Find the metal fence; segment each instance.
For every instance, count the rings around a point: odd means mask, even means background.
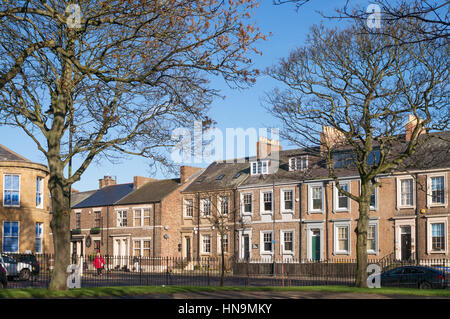
[[[182,258],[168,257],[153,258],[149,257],[130,257],[104,256],[105,265],[99,274],[94,265],[94,256],[74,256],[71,263],[79,265],[81,277],[81,287],[127,286],[166,285],[199,286],[220,286],[222,277],[222,263],[220,257],[216,258],[212,257],[188,260]],[[323,261],[316,261],[289,259],[272,260],[266,259],[233,260],[226,258],[224,265],[223,285],[228,286],[303,286],[326,285],[353,285],[356,273],[356,260],[338,259]],[[19,277],[9,279],[8,288],[43,287],[48,287],[53,269],[54,259],[53,255],[36,255],[39,271],[32,274],[29,280],[20,280]],[[368,264],[377,264],[383,272],[398,267],[409,265],[420,265],[427,266],[450,273],[450,259],[432,259],[416,261],[399,261],[392,258],[384,258],[375,260],[368,260]]]

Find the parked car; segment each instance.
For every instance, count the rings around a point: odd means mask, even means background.
[[[20,280],[30,280],[33,269],[33,267],[30,263],[22,262],[18,261],[11,256],[5,254],[1,254],[1,262],[5,265],[7,272],[7,276],[10,278],[17,278]]]
[[[0,262],[0,284],[2,288],[7,288],[7,273],[6,266],[4,264]]]
[[[419,288],[423,289],[430,288],[446,288],[450,286],[449,281],[449,274],[440,270],[431,267],[423,266],[402,266],[386,271],[381,274],[381,286],[383,287],[388,286],[406,288]]]
[[[31,254],[18,254],[16,255],[11,255],[16,261],[21,262],[27,263],[32,265],[32,274],[34,275],[38,275],[40,270],[40,264],[35,255]]]

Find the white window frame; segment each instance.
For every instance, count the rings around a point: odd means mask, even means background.
[[[240,194],[241,200],[241,215],[244,216],[251,216],[253,212],[253,206],[254,208],[253,201],[253,193],[251,192],[243,192]],[[250,200],[251,208],[250,212],[245,212],[245,195],[250,195]]]
[[[212,207],[212,202],[210,198],[205,198],[201,199],[201,212],[203,217],[210,217],[212,213],[211,211]],[[207,202],[209,203],[208,208],[209,206],[209,210],[208,214],[206,214],[205,209],[205,203]]]
[[[149,251],[149,257],[151,254],[151,237],[146,237],[144,238],[133,238],[132,241],[132,248],[133,256],[140,256],[145,257],[144,251],[147,250]],[[140,244],[139,251],[140,249],[140,254],[138,255],[135,254],[135,242],[139,242]],[[149,248],[144,248],[144,247],[143,243],[147,241],[150,243]]]
[[[126,209],[118,209],[120,210],[116,210],[117,216],[116,223],[116,227],[123,228],[128,227],[128,210]],[[123,226],[123,221],[126,220],[127,224],[126,226]],[[123,214],[125,211],[126,217],[125,219]]]
[[[38,205],[36,202],[36,208],[41,209],[43,209],[44,205],[44,178],[40,176],[37,176],[36,179],[36,188],[37,186],[36,193],[36,199],[37,199],[38,194],[40,198],[40,202]],[[20,194],[20,191],[19,192]]]
[[[309,164],[309,160],[308,155],[303,155],[301,156],[289,158],[289,171],[293,171],[300,170],[302,171],[307,169]],[[305,163],[305,165],[302,164]]]
[[[263,214],[272,215],[273,213],[274,205],[274,201],[273,190],[261,190],[260,193],[260,214],[263,215]],[[265,201],[264,194],[267,194],[265,193],[270,193],[271,195],[271,210],[265,210]]]
[[[372,211],[377,211],[378,209],[378,187],[375,187],[374,192],[375,200],[375,204],[373,207],[370,203],[370,205],[369,209]],[[361,195],[361,180],[358,180],[359,188],[359,195]],[[378,178],[375,179],[378,181]]]
[[[221,235],[220,233],[218,234],[217,235],[217,250],[218,254],[221,254],[222,252],[221,250],[222,248],[221,244],[222,236],[226,238],[227,245],[227,249],[224,253],[224,254],[228,254],[229,252],[229,247],[230,249],[229,242],[229,235],[227,234],[229,233]]]
[[[324,197],[325,188],[322,182],[320,183],[312,183],[308,184],[308,213],[323,213],[324,209],[324,204],[325,195]],[[313,194],[312,190],[316,187],[320,187],[321,189],[321,198],[322,202],[321,209],[313,209],[313,200],[312,196]]]
[[[428,174],[427,177],[427,207],[431,208],[432,207],[447,207],[448,205],[448,196],[449,190],[448,192],[447,174],[445,171],[444,173],[440,173]],[[443,177],[444,183],[444,203],[433,203],[432,200],[432,184],[431,179],[434,177]]]
[[[294,255],[295,249],[295,230],[291,229],[287,229],[285,230],[280,230],[280,244],[281,242],[280,249],[280,253],[283,255]],[[285,246],[285,242],[284,237],[285,233],[292,233],[292,250],[286,250]]]
[[[42,222],[36,222],[35,225],[35,253],[38,254],[42,254],[43,250],[44,228],[44,223]],[[36,234],[36,229],[39,224],[40,226],[40,234]],[[39,245],[40,249],[39,251],[36,250],[36,246],[39,241]]]
[[[15,174],[13,173],[9,174],[9,173],[3,175],[3,195],[2,193],[3,199],[3,206],[6,207],[20,207],[21,199],[21,174]],[[5,204],[5,200],[6,196],[5,197],[5,192],[8,191],[5,186],[6,185],[5,178],[6,180],[6,176],[19,176],[19,181],[18,200],[18,205],[9,204]],[[10,189],[8,190],[10,191],[14,191],[16,190]]]
[[[397,191],[397,208],[400,209],[411,208],[415,208],[416,204],[415,188],[416,188],[415,180],[413,176],[408,175],[406,176],[397,177],[396,179]],[[412,180],[412,205],[403,205],[402,202],[402,181],[404,181],[405,180]]]
[[[367,249],[367,253],[370,254],[378,255],[379,249],[379,235],[378,237],[379,231],[379,225],[378,220],[371,220],[373,221],[369,221],[369,227],[372,226],[376,227],[375,228],[375,239],[374,237],[375,245],[375,249],[373,250]]]
[[[21,229],[20,221],[8,220],[4,220],[3,222],[1,232],[2,230],[2,251],[6,253],[19,253],[20,251],[20,227]],[[16,223],[17,223],[18,227],[18,231],[17,240],[18,241],[17,246],[17,251],[6,251],[4,250],[5,236],[4,232],[5,226],[4,227],[5,222]]]
[[[211,254],[212,249],[212,245],[211,236],[210,234],[202,234],[201,237],[201,244],[202,242],[201,249],[201,253],[204,254]],[[205,245],[205,239],[209,239],[209,251],[205,251],[206,246]]]
[[[192,199],[184,199],[184,210],[183,208],[184,214],[184,218],[193,218],[194,208],[194,200]],[[189,201],[191,205],[190,207],[192,208],[191,215],[186,214],[188,213],[187,207],[188,209],[188,203]]]
[[[137,207],[133,208],[133,226],[136,227],[148,227],[150,226],[151,214],[151,207]],[[145,222],[146,217],[147,217],[149,221],[148,225],[145,225],[144,220]],[[136,212],[140,211],[140,216],[138,219],[136,216]],[[136,221],[139,220],[140,224],[141,225],[136,225]],[[148,215],[145,215],[145,212],[148,211]]]
[[[293,213],[295,208],[295,189],[293,188],[282,188],[284,189],[280,189],[280,211],[282,214],[285,213]],[[285,193],[287,193],[290,192],[292,193],[292,199],[291,197],[292,205],[292,209],[286,209],[285,206]]]
[[[223,196],[219,196],[219,211],[220,215],[227,216],[229,215],[230,207],[230,196],[226,195],[221,195]],[[225,199],[226,199],[227,205],[227,212],[225,213],[223,213],[222,208],[223,208],[222,204],[223,204]]]
[[[447,254],[448,252],[448,217],[440,217],[442,218],[434,217],[428,217],[427,220],[427,253],[430,254]],[[433,251],[432,248],[432,225],[435,224],[441,224],[443,223],[444,225],[444,241],[445,249],[440,251]]]
[[[349,212],[351,209],[351,201],[350,197],[346,196],[347,200],[347,207],[339,207],[339,191],[335,183],[333,183],[333,198],[334,208],[334,212]],[[338,183],[342,186],[343,185],[347,185],[347,190],[350,194],[351,192],[351,181],[341,181]]]
[[[257,160],[259,161],[254,161],[250,162],[250,167],[251,175],[255,175],[268,174],[269,172],[269,160],[260,160],[262,161]],[[261,168],[261,170],[258,169]]]
[[[334,238],[334,250],[333,254],[336,255],[350,255],[351,253],[351,231],[350,233],[351,226],[351,222],[349,221],[335,221],[333,226]],[[338,229],[341,228],[347,228],[347,249],[345,250],[339,250],[339,242],[338,238],[339,234]]]
[[[273,241],[274,241],[274,235],[273,230],[262,230],[264,231],[260,231],[260,254],[263,258],[265,255],[265,257],[274,255],[274,249],[275,249]],[[270,245],[271,243],[271,250],[269,251],[265,250],[264,243],[265,243],[264,239],[264,235],[266,235],[267,234],[271,234],[271,240]]]

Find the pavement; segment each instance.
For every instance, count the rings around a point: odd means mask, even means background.
[[[155,294],[128,296],[115,296],[99,298],[97,297],[94,299],[178,299],[185,299],[183,300],[192,299],[249,299],[253,300],[262,299],[282,299],[286,300],[295,299],[374,299],[450,299],[447,297],[423,296],[410,295],[388,294],[377,294],[326,292],[296,291],[218,291],[216,292],[194,292],[184,293],[162,294]]]

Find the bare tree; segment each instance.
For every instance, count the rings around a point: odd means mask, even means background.
[[[225,256],[227,249],[225,249],[225,239],[228,239],[228,251],[229,249],[230,232],[234,231],[235,226],[233,222],[233,217],[236,212],[236,210],[232,204],[231,194],[227,193],[203,193],[201,196],[203,200],[207,200],[209,208],[208,214],[204,214],[202,217],[207,219],[209,224],[214,228],[214,232],[218,235],[219,239],[221,264],[220,272],[221,272],[220,286],[224,286],[224,280],[226,267]],[[198,205],[202,205],[201,201]]]
[[[51,223],[55,252],[55,266],[49,289],[66,289],[66,268],[70,262],[69,199],[71,185],[78,181],[92,161],[119,154],[143,155],[155,163],[169,164],[165,150],[176,142],[170,139],[172,129],[195,119],[209,121],[205,115],[209,104],[219,92],[209,86],[210,76],[220,76],[231,86],[245,87],[254,82],[258,71],[251,68],[250,53],[259,53],[254,43],[263,37],[250,18],[258,1],[250,0],[225,2],[213,0],[192,1],[188,0],[97,1],[83,0],[77,2],[52,0],[13,0],[0,3],[0,64],[2,70],[0,74],[0,123],[19,127],[34,141],[47,160],[50,173],[49,182],[53,212]],[[72,171],[71,162],[76,158],[81,164]]]
[[[395,1],[389,0],[374,0],[370,2],[371,8],[377,7],[380,20],[386,23],[392,23],[397,21],[401,21],[401,27],[414,37],[406,37],[405,34],[398,38],[400,44],[412,41],[433,41],[437,39],[448,39],[449,35],[450,23],[449,15],[450,4],[450,0],[429,0],[425,1],[421,0],[399,0]],[[322,16],[331,19],[348,19],[353,20],[357,19],[363,22],[367,22],[375,12],[370,10],[368,6],[362,6],[360,1],[347,0],[345,4],[342,8],[336,10],[337,14],[325,13],[323,9],[321,12]],[[302,0],[273,0],[275,5],[280,5],[289,3],[295,4],[297,11],[306,4],[317,3],[321,3],[318,1]],[[361,24],[362,29],[358,32],[373,33],[384,32],[367,24]],[[385,34],[392,36],[392,34]]]
[[[406,29],[401,26],[401,21],[382,25],[383,32],[378,34],[360,32],[363,22],[357,19],[350,25],[341,29],[329,29],[322,26],[313,26],[305,45],[291,52],[289,57],[282,60],[276,65],[265,72],[284,85],[283,89],[275,89],[267,95],[264,103],[267,109],[284,124],[282,136],[301,147],[320,146],[316,155],[323,159],[339,191],[359,204],[359,216],[356,231],[357,241],[357,265],[356,286],[366,287],[367,271],[367,236],[371,196],[378,185],[376,178],[379,174],[387,173],[395,169],[414,154],[415,150],[435,131],[449,128],[447,50],[440,39],[430,42],[415,41],[399,46],[396,39],[401,38]],[[358,196],[347,191],[340,185],[337,170],[348,165],[353,167],[360,176],[361,190]],[[410,136],[404,137],[405,119],[412,116]],[[324,136],[323,131],[330,133]]]

